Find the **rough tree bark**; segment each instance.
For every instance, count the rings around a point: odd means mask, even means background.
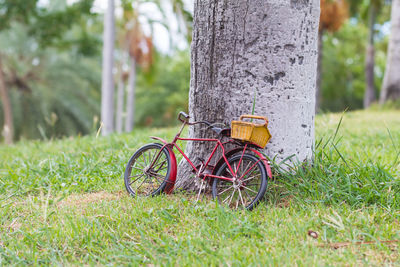
[[[114,0],[108,0],[108,5],[104,19],[103,49],[102,70],[102,88],[101,111],[101,118],[103,125],[102,131],[102,135],[108,135],[114,131],[114,90],[113,71],[114,57],[113,55],[114,51],[115,29],[114,6]]]
[[[374,37],[374,28],[377,10],[374,4],[371,4],[369,8],[369,34],[367,47],[366,52],[366,63],[365,67],[366,87],[364,95],[364,99],[363,104],[364,108],[368,108],[372,102],[376,100],[375,90],[374,77],[375,56]]]
[[[317,73],[316,92],[316,111],[317,113],[320,109],[321,104],[322,100],[321,84],[322,80],[322,69],[323,49],[323,38],[324,30],[320,30],[318,34],[318,52],[317,69]]]
[[[223,122],[229,125],[232,119],[237,119],[242,114],[251,113],[254,89],[256,89],[256,105],[255,114],[268,116],[270,122],[269,127],[273,137],[267,147],[266,152],[272,159],[275,155],[279,161],[293,154],[299,162],[311,158],[314,139],[315,90],[316,84],[319,7],[319,0],[249,0],[245,1],[227,0],[196,0],[194,10],[194,25],[191,52],[191,80],[189,106],[189,114],[193,120],[207,120],[215,122]],[[190,173],[187,163],[181,162],[178,175],[177,186],[187,189],[195,188],[193,181],[189,179]],[[194,158],[199,157],[205,158],[209,151],[202,143],[187,143],[186,152]],[[189,130],[189,137],[199,137],[210,136],[210,131],[203,131],[194,127]]]
[[[395,100],[400,98],[400,0],[393,0],[391,10],[391,33],[388,47],[388,51],[386,69],[380,96],[380,103],[382,104],[388,100]]]
[[[2,65],[2,60],[0,56],[0,99],[2,102],[4,118],[4,125],[2,131],[3,137],[4,135],[4,140],[6,144],[12,144],[13,142],[14,129],[12,111],[11,103],[7,87],[6,87],[4,75]]]
[[[126,115],[125,130],[126,132],[130,132],[133,130],[134,122],[135,101],[135,97],[136,75],[136,62],[134,58],[130,56],[130,68],[128,86],[127,98],[126,109]]]

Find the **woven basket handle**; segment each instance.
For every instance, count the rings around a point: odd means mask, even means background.
[[[241,115],[239,119],[241,122],[244,118],[248,118],[255,119],[263,120],[266,122],[262,124],[256,124],[257,126],[261,126],[268,125],[268,119],[266,117],[254,115]]]

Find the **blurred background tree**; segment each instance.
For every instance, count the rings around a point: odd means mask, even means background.
[[[84,130],[87,125],[81,118],[85,110],[74,110],[71,104],[74,94],[56,90],[69,85],[59,84],[56,89],[49,86],[56,73],[63,74],[56,82],[62,82],[67,73],[64,75],[62,61],[66,53],[76,57],[82,54],[94,54],[96,46],[92,47],[96,40],[88,37],[86,24],[91,18],[90,9],[92,5],[92,0],[82,0],[67,6],[66,1],[56,0],[46,8],[42,7],[37,0],[22,1],[1,0],[0,9],[2,15],[0,26],[0,73],[0,88],[2,92],[3,122],[3,134],[6,142],[11,143],[15,136],[32,138],[39,137],[46,138],[47,134],[74,134]],[[83,64],[69,65],[73,62],[71,60],[68,67],[83,68]],[[74,81],[78,82],[81,76],[74,74]],[[85,89],[90,89],[86,86],[79,91],[82,97]],[[58,102],[62,99],[62,105]],[[91,105],[85,105],[87,109]],[[90,75],[94,73],[87,71]]]
[[[377,93],[375,89],[381,87],[385,67],[386,53],[386,48],[388,40],[388,26],[390,23],[390,2],[381,0],[365,0],[361,1],[355,0],[348,0],[349,10],[349,19],[341,26],[339,30],[323,37],[324,54],[323,55],[321,86],[321,100],[320,109],[323,111],[340,111],[346,109],[357,109],[368,107],[372,102]]]
[[[327,31],[331,33],[338,31],[348,17],[349,13],[349,9],[348,4],[345,0],[320,0],[320,19],[318,37],[318,60],[317,75],[316,98],[316,111],[319,111],[322,99],[322,95],[320,91],[322,78],[321,75],[322,70],[323,50],[323,41],[324,33]]]
[[[368,36],[368,40],[366,50],[365,70],[366,82],[366,86],[363,103],[364,108],[368,108],[376,99],[375,77],[374,70],[375,72],[375,28],[378,15],[382,8],[383,0],[367,0],[362,3],[362,9],[367,10],[368,16],[367,14]]]
[[[391,11],[391,32],[390,41],[388,46],[387,59],[385,74],[380,96],[380,103],[383,104],[388,100],[394,101],[400,98],[400,0],[393,0]]]
[[[76,1],[72,4],[65,0],[40,1],[36,0],[22,1],[0,0],[0,64],[1,68],[0,85],[1,99],[0,124],[6,126],[8,134],[4,140],[10,143],[15,139],[26,138],[41,139],[92,133],[96,131],[99,126],[101,91],[101,75],[102,19],[92,1],[84,0]],[[125,49],[128,54],[122,54],[117,60],[127,63],[127,55],[133,55],[143,68],[139,71],[138,84],[148,87],[140,91],[158,90],[160,86],[176,86],[162,81],[157,72],[167,72],[159,66],[150,66],[151,57],[156,57],[166,66],[176,66],[174,54],[177,53],[176,61],[181,61],[183,56],[175,47],[167,54],[161,54],[150,44],[144,50],[142,40],[149,41],[150,34],[146,35],[142,32],[137,36],[131,37],[136,28],[122,27],[121,31],[124,39],[124,46],[116,47],[117,54]],[[167,125],[159,120],[160,110],[165,110],[165,104],[148,109],[144,104],[147,116],[141,111],[137,120],[139,125],[151,125],[150,121],[155,121],[156,125]],[[178,72],[180,76],[175,76],[176,84],[187,83],[187,91],[189,87],[189,55],[186,49],[186,63],[177,66],[186,69]],[[191,14],[184,10],[182,1],[171,1],[163,6],[157,1],[153,1],[161,10],[165,20],[168,20],[162,8],[167,7],[182,14]],[[170,87],[162,89],[173,96],[177,88]],[[145,24],[164,23],[149,18]],[[182,99],[181,109],[185,108],[187,99]],[[124,1],[133,7],[136,1]],[[132,22],[132,12],[131,17],[124,22],[128,24]],[[125,105],[131,109],[133,114],[133,105]],[[142,52],[147,49],[152,55]],[[152,98],[158,98],[157,94],[152,94]],[[192,22],[187,21],[188,29]],[[125,67],[125,72],[129,73],[129,69]],[[145,4],[150,1],[140,1]],[[173,105],[177,103],[169,100]]]
[[[165,30],[170,31],[168,20],[171,19],[172,14],[182,26],[178,27],[179,32],[185,36],[187,41],[191,39],[187,37],[191,32],[191,26],[192,16],[185,8],[183,0],[175,0],[165,1],[153,0],[121,0],[121,7],[123,13],[118,22],[118,40],[119,46],[117,49],[120,55],[118,65],[119,73],[116,79],[118,84],[116,106],[116,118],[115,127],[118,132],[122,132],[123,127],[126,132],[132,132],[135,118],[135,100],[137,77],[137,70],[140,68],[147,77],[155,74],[155,70],[152,68],[154,55],[156,52],[153,45],[154,25],[157,24],[163,26]],[[160,16],[156,18],[150,14],[143,12],[142,7],[151,4],[153,14],[157,12]],[[114,110],[105,107],[104,116],[107,120],[114,116]],[[173,8],[169,18],[166,12],[166,2]],[[150,30],[147,34],[143,28],[148,27]],[[172,45],[172,34],[169,34],[170,42]],[[105,101],[112,101],[109,95]],[[127,74],[124,70],[124,67],[129,70]],[[111,131],[107,130],[107,133]]]

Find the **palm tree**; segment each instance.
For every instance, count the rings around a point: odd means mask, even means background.
[[[125,41],[120,43],[121,49],[126,51],[129,56],[128,62],[129,68],[128,88],[127,92],[125,108],[125,131],[129,132],[133,130],[135,105],[135,93],[137,70],[140,66],[144,71],[149,71],[153,61],[153,38],[152,34],[146,34],[142,26],[147,25],[152,29],[155,24],[159,24],[169,30],[166,15],[159,0],[145,1],[138,0],[133,2],[129,0],[122,1],[124,13],[121,24],[121,28],[124,28],[124,33],[120,36],[125,36]],[[191,35],[191,28],[192,16],[185,8],[182,0],[171,0],[170,2],[177,17],[185,26],[185,32],[186,36]],[[162,16],[162,20],[156,20],[141,13],[141,5],[145,3],[153,3]],[[121,100],[124,93],[121,86],[118,92],[117,103],[117,110],[121,109],[123,105]],[[117,126],[122,125],[122,112],[119,111],[117,115]]]
[[[321,87],[322,75],[323,44],[323,36],[326,31],[330,32],[334,32],[338,31],[348,17],[349,10],[348,3],[344,0],[336,0],[332,1],[326,0],[321,0],[320,3],[321,8],[319,29],[318,40],[318,59],[317,76],[316,99],[316,111],[318,111],[320,107],[322,99]]]
[[[377,13],[379,9],[378,5],[380,4],[380,0],[370,0],[368,11],[368,24],[369,32],[366,53],[365,73],[366,77],[366,87],[364,97],[364,108],[368,108],[371,104],[376,99],[374,79],[375,54],[374,38],[375,34],[375,25],[376,21]]]
[[[129,55],[129,75],[127,97],[126,108],[126,112],[125,131],[129,132],[133,130],[134,119],[135,95],[137,65],[148,71],[152,63],[153,54],[153,50],[152,37],[144,34],[139,21],[138,7],[137,5],[129,21],[132,26],[128,30],[126,36],[127,43]]]
[[[7,50],[7,56],[2,56],[3,76],[9,93],[14,125],[14,138],[46,138],[75,135],[79,133],[86,134],[93,130],[93,119],[99,112],[98,100],[100,100],[99,83],[100,74],[97,57],[90,57],[67,50],[63,50],[48,48],[32,49],[38,43],[29,33],[28,27],[20,24],[15,24],[11,30],[0,33],[0,50]]]
[[[104,27],[103,44],[102,83],[101,111],[101,119],[103,124],[102,133],[103,135],[107,135],[113,132],[114,128],[113,122],[114,120],[114,85],[113,76],[114,54],[115,29],[114,6],[114,0],[108,0],[108,4],[105,16],[104,17]]]
[[[139,4],[143,2],[138,1],[133,4],[129,1],[123,1],[122,6],[124,11],[123,16],[118,23],[120,29],[119,33],[120,61],[119,63],[120,67],[119,81],[117,97],[117,108],[116,125],[118,132],[121,132],[123,127],[123,113],[125,116],[125,125],[124,130],[128,132],[132,131],[134,119],[135,101],[136,74],[138,65],[145,70],[149,70],[152,60],[153,49],[152,42],[152,38],[143,33],[142,26],[139,20]],[[128,80],[126,99],[126,104],[124,105],[123,101],[125,93],[125,88],[126,80]],[[124,70],[123,66],[127,64],[129,69],[128,75]],[[125,106],[125,112],[123,111]]]

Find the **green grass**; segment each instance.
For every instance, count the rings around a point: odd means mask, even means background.
[[[400,210],[400,112],[353,112],[343,116],[340,114],[330,114],[317,118],[317,139],[315,153],[315,159],[312,167],[298,168],[296,172],[284,173],[279,180],[282,185],[282,190],[287,190],[286,194],[296,197],[297,201],[312,203],[337,204],[346,203],[354,207],[361,207],[365,205],[379,205],[389,210]]]
[[[139,265],[143,264],[166,265],[297,265],[301,266],[318,265],[400,265],[399,244],[352,245],[337,249],[323,247],[328,243],[389,240],[400,240],[400,111],[359,111],[345,114],[338,130],[341,114],[325,114],[317,117],[317,144],[313,166],[305,166],[292,172],[283,172],[270,182],[266,200],[252,212],[223,209],[210,199],[196,204],[191,196],[180,193],[175,195],[133,199],[125,193],[122,176],[125,164],[135,149],[152,140],[147,137],[155,134],[170,140],[177,128],[139,130],[132,134],[116,135],[106,138],[91,136],[43,142],[39,141],[23,141],[11,147],[0,146],[0,265],[57,265]],[[310,230],[316,231],[320,236],[315,240],[306,234]]]

